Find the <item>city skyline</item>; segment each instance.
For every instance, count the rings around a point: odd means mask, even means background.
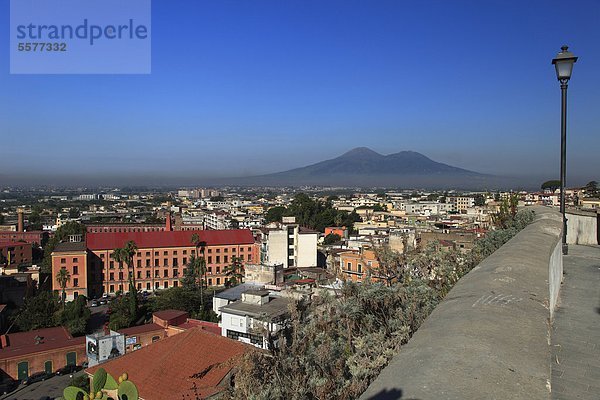
[[[208,178],[257,175],[288,170],[335,157],[355,147],[366,146],[384,155],[406,150],[417,151],[439,162],[483,173],[521,178],[533,181],[558,178],[560,90],[550,61],[565,43],[579,58],[569,88],[568,184],[586,184],[600,168],[597,152],[600,142],[597,133],[600,80],[595,73],[600,60],[596,26],[600,5],[592,1],[579,1],[557,23],[556,2],[507,3],[503,2],[430,2],[409,5],[399,2],[351,2],[303,3],[297,2],[217,3],[182,1],[176,5],[153,2],[151,75],[10,75],[6,57],[0,64],[0,129],[2,136],[0,183],[30,182],[35,183],[96,182],[120,184],[172,180],[200,184]],[[8,55],[8,31],[0,31],[0,51]],[[0,5],[0,22],[9,25],[8,1]]]

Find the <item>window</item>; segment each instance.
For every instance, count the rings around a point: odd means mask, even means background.
[[[73,266],[73,275],[78,275],[78,266]]]
[[[146,252],[146,257],[150,257],[150,252]]]
[[[76,258],[73,258],[73,263],[77,263],[78,262],[78,258],[74,257]]]
[[[123,272],[119,272],[119,280],[123,280],[124,279],[123,276]]]
[[[123,284],[119,284],[119,291],[122,292],[123,290]]]
[[[153,336],[152,338],[152,342],[155,342],[160,340],[160,336]]]
[[[168,277],[168,271],[166,268],[163,272],[163,277],[166,277],[164,278]]]
[[[247,259],[249,262],[252,261],[252,256],[250,253],[247,258]]]
[[[159,289],[159,282],[155,282],[155,289]]]
[[[109,279],[110,281],[114,281],[114,273],[111,272],[109,275]]]
[[[358,273],[362,273],[362,264],[358,263],[357,265],[357,269]]]
[[[164,251],[163,254],[165,256],[169,255],[168,254],[168,251]]]
[[[236,253],[236,248],[232,248],[232,253]]]
[[[138,259],[137,262],[137,267],[141,267],[142,266],[142,262],[141,259]]]
[[[216,253],[220,253],[220,249],[218,247],[216,250]]]
[[[212,262],[212,256],[208,256],[208,263],[211,264]]]
[[[110,285],[110,289],[109,292],[114,293],[115,289],[114,291],[114,285]]]
[[[146,267],[150,267],[150,259],[146,259]]]
[[[104,254],[100,254],[100,258],[104,258],[106,256]]]
[[[220,256],[216,256],[216,263],[220,263]]]
[[[168,260],[169,259],[165,258],[163,260],[163,266],[166,266],[164,267],[168,266]]]
[[[173,285],[174,287],[178,287],[178,281],[174,281]]]
[[[159,252],[157,251],[155,251],[154,254],[155,257],[158,257],[159,256]]]
[[[137,278],[140,279],[142,278],[142,273],[141,271],[137,271]]]
[[[163,284],[163,286],[165,289],[169,287],[168,281],[165,281]]]
[[[216,284],[219,285],[220,285],[220,278],[216,278]]]
[[[159,266],[159,260],[157,259],[155,259],[154,266],[157,267]]]
[[[110,269],[114,269],[114,261],[110,261],[109,267]]]
[[[73,281],[73,285],[74,287],[78,287],[79,286],[78,282],[78,278],[74,278]]]
[[[208,274],[212,274],[212,267],[209,266],[207,269]]]
[[[211,286],[212,286],[212,278],[209,278],[208,281],[208,285]]]
[[[151,275],[150,270],[147,270],[146,273],[146,278],[151,278]]]
[[[224,251],[224,253],[228,253],[228,248],[225,248]]]
[[[187,254],[187,250],[183,250],[183,255],[186,255]]]
[[[172,263],[173,267],[177,267],[178,265],[178,260],[177,258],[173,258],[172,261]]]
[[[178,277],[178,271],[179,270],[175,269],[173,271],[173,277],[176,278]]]
[[[159,278],[159,271],[157,270],[155,270],[155,275],[154,276],[155,278]]]
[[[61,258],[60,262],[62,263],[66,263],[66,259],[65,258]]]
[[[223,262],[226,263],[228,262],[228,256],[226,255],[225,254]]]
[[[146,290],[150,290],[151,289],[151,285],[150,282],[147,282],[146,285]]]
[[[140,283],[137,284],[137,289],[140,290],[142,289],[142,284]]]
[[[350,271],[352,270],[352,264],[353,263],[349,262],[347,264],[347,270]]]
[[[178,253],[177,249],[176,251],[175,249],[173,252],[173,255],[177,255]]]
[[[182,264],[185,265],[187,264],[187,259],[185,256],[182,261]]]

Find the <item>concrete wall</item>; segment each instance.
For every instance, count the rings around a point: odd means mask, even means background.
[[[598,215],[596,212],[574,211],[569,211],[566,213],[567,223],[567,244],[593,245],[598,245]]]
[[[361,399],[457,399],[550,399],[551,354],[549,340],[550,305],[555,305],[562,273],[562,259],[560,251],[561,225],[560,214],[549,208],[535,207],[536,220],[460,280],[409,341],[364,393]]]
[[[311,234],[299,234],[297,237],[298,242],[297,251],[297,267],[300,268],[309,267],[313,267],[317,266],[317,249],[318,233]]]

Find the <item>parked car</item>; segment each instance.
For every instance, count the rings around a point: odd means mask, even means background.
[[[53,375],[52,373],[44,372],[40,372],[33,374],[24,380],[23,382],[25,385],[29,385],[33,383],[43,381],[52,377]]]
[[[19,386],[19,382],[17,381],[12,380],[8,380],[0,384],[0,393],[5,394],[7,394],[13,391]]]
[[[91,307],[95,307],[99,306],[100,302],[95,299],[93,301],[92,299],[91,306]]]
[[[102,298],[99,302],[100,305],[104,305],[107,304],[107,300],[106,298]]]
[[[68,365],[56,371],[56,375],[67,375],[71,374],[80,370],[81,368],[80,366],[72,365]]]

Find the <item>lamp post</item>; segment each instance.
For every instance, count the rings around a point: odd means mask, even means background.
[[[567,101],[567,92],[568,82],[571,77],[573,66],[577,59],[572,53],[568,51],[568,46],[565,45],[561,47],[561,52],[552,60],[552,64],[555,66],[557,77],[560,83],[561,91],[561,156],[560,179],[560,211],[562,215],[563,224],[562,247],[562,251],[564,255],[568,255],[568,247],[566,239],[567,233],[567,220],[565,214],[565,193],[566,171],[566,123]]]

